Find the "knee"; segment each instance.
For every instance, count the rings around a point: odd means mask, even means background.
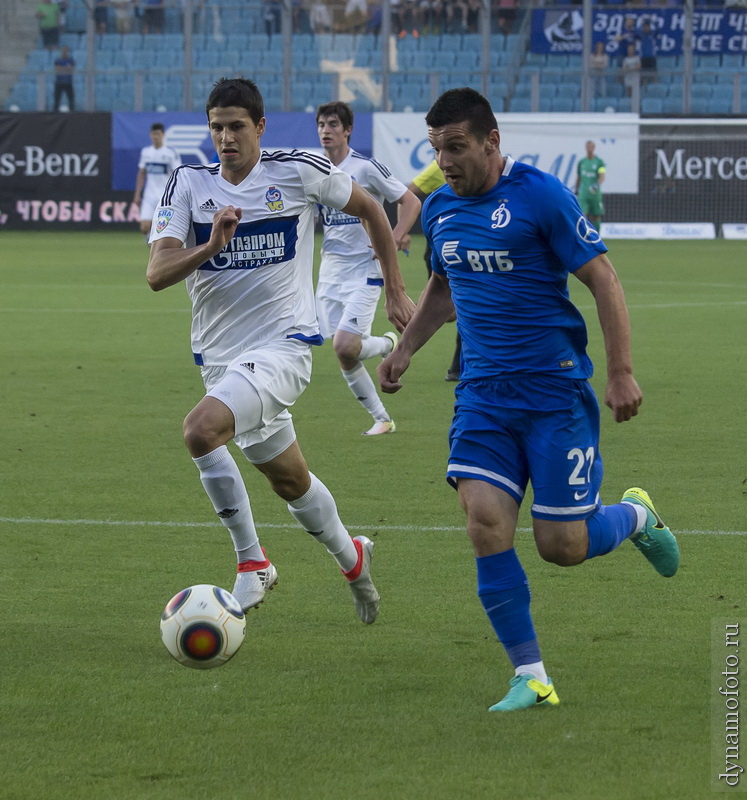
[[[333,348],[342,368],[348,370],[353,369],[358,362],[361,349],[361,342],[347,338],[335,337],[333,341]]]
[[[196,458],[211,452],[225,443],[220,439],[215,428],[211,423],[210,418],[195,407],[186,417],[183,424],[183,439],[192,457]]]
[[[588,543],[582,544],[574,540],[567,539],[550,542],[538,543],[538,551],[543,560],[560,566],[567,567],[578,565],[585,560],[588,548]]]

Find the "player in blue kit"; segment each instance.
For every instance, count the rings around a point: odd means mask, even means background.
[[[457,490],[476,558],[478,594],[489,619],[515,670],[507,695],[489,710],[507,711],[560,703],[552,679],[547,675],[530,614],[530,593],[527,578],[513,546],[518,514],[529,480],[535,493],[531,511],[536,545],[543,559],[567,567],[610,552],[629,538],[662,576],[673,576],[679,565],[678,544],[643,489],[629,488],[618,505],[601,505],[602,461],[599,452],[599,407],[588,381],[592,374],[584,320],[569,298],[567,282],[570,272],[588,287],[595,299],[607,355],[606,402],[618,423],[637,415],[642,396],[632,372],[629,322],[623,291],[600,236],[583,215],[573,194],[556,178],[501,154],[498,126],[487,100],[473,89],[447,90],[426,114],[429,138],[447,182],[423,203],[422,226],[432,250],[432,276],[397,347],[378,367],[382,390],[395,393],[411,359],[456,309],[458,329],[462,338],[462,370],[451,429],[447,479]]]

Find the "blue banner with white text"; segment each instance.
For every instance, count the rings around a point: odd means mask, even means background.
[[[607,54],[625,56],[624,48],[631,34],[640,38],[647,21],[655,40],[656,54],[661,56],[682,55],[686,13],[680,8],[653,8],[647,9],[612,10],[593,9],[592,49],[598,40],[604,42]],[[698,55],[717,54],[747,54],[747,10],[734,8],[697,10],[693,17],[693,53]],[[552,8],[533,10],[530,50],[535,53],[564,54],[582,54],[584,18],[581,8]]]

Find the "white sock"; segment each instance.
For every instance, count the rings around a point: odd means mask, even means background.
[[[393,344],[390,338],[382,336],[380,337],[369,336],[363,338],[361,344],[361,350],[358,359],[365,360],[377,356],[385,356],[392,350]]]
[[[521,665],[515,668],[515,675],[530,675],[534,677],[544,684],[548,686],[548,677],[543,662],[542,661],[533,663]]]
[[[288,510],[304,529],[325,546],[329,554],[333,556],[342,570],[348,572],[356,566],[358,554],[354,543],[339,517],[334,498],[327,488],[313,473],[309,473],[311,480],[311,487],[302,497],[288,503]]]
[[[250,560],[261,561],[265,559],[260,546],[245,485],[237,465],[225,445],[204,456],[192,459],[200,471],[200,479],[211,502],[222,523],[230,533],[239,562]]]
[[[376,391],[373,381],[361,361],[351,370],[342,370],[342,374],[355,397],[376,421],[385,420],[389,422],[390,418]]]
[[[646,509],[641,505],[634,503],[630,503],[624,500],[622,502],[628,505],[634,509],[637,515],[637,521],[635,529],[632,535],[636,534],[643,530],[647,521],[648,517]]]

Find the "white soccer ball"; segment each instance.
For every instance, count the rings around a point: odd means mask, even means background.
[[[223,665],[238,651],[245,637],[245,617],[240,605],[233,595],[224,589],[213,585],[201,584],[184,589],[174,596],[167,604],[161,616],[160,628],[163,642],[168,651],[180,664],[196,669],[208,669]]]

